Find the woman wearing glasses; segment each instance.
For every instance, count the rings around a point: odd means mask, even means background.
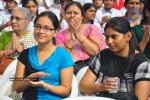
[[[19,55],[22,50],[32,46],[36,44],[37,44],[35,40],[32,32],[27,30],[27,27],[30,21],[31,17],[30,12],[25,8],[20,7],[13,9],[11,15],[11,26],[13,30],[14,31],[9,31],[2,33],[2,35],[0,37],[0,59],[1,63],[4,63],[5,65],[5,62],[3,62],[3,58],[11,58],[16,59]],[[5,69],[3,65],[2,64],[0,68],[4,69],[2,70],[0,70],[1,75]]]
[[[23,92],[22,100],[60,100],[66,97],[70,94],[72,80],[73,74],[73,67],[74,63],[69,53],[63,48],[55,45],[53,41],[53,40],[57,33],[58,32],[59,24],[58,20],[55,14],[51,12],[47,11],[43,12],[37,16],[34,22],[34,36],[35,38],[38,43],[38,45],[23,51],[18,58],[19,61],[18,61],[16,73],[15,77],[18,78],[27,79],[20,81],[14,81],[13,89],[18,92]]]

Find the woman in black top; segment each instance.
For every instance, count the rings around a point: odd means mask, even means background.
[[[83,93],[93,94],[99,92],[98,96],[101,96],[108,97],[119,100],[138,100],[148,100],[150,87],[150,64],[145,56],[139,51],[138,46],[133,34],[132,35],[131,28],[129,22],[125,19],[120,17],[116,17],[109,20],[105,27],[105,32],[106,40],[105,38],[106,43],[109,48],[101,51],[92,61],[89,68],[80,82],[80,91]],[[119,91],[116,93],[109,93],[113,91],[113,89],[117,89],[119,86]],[[105,76],[106,77],[113,77],[112,79],[104,81]],[[115,83],[115,79],[120,79],[120,84]],[[95,80],[99,79],[100,84],[95,84]],[[131,80],[131,84],[128,84],[129,80]]]

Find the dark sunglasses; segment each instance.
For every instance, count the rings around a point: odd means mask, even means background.
[[[22,18],[15,16],[11,16],[10,19],[11,21],[15,19],[18,21],[20,21],[26,18]]]

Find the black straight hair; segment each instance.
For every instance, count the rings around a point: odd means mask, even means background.
[[[125,18],[121,17],[113,17],[115,18],[111,18],[107,23],[104,29],[105,32],[107,28],[111,28],[116,31],[120,33],[120,34],[124,34],[124,35],[128,33],[126,32],[131,32],[132,36],[131,40],[129,42],[129,51],[127,59],[125,60],[122,66],[123,66],[121,72],[125,71],[123,72],[127,71],[128,68],[130,68],[130,66],[134,58],[135,52],[137,49],[140,53],[140,49],[136,38],[134,34],[132,33],[130,24],[129,23]]]
[[[111,28],[116,31],[120,33],[125,35],[127,32],[131,32],[132,34],[132,37],[130,41],[129,42],[129,49],[130,47],[129,55],[135,54],[135,50],[139,50],[140,52],[140,49],[136,38],[134,34],[132,33],[131,28],[130,24],[129,23],[125,18],[121,17],[113,17],[115,18],[111,18],[107,23],[104,29],[105,32],[107,28]]]
[[[45,11],[41,13],[35,18],[34,23],[35,25],[37,21],[40,17],[44,17],[47,16],[51,21],[54,27],[54,29],[57,29],[55,30],[59,29],[59,22],[57,17],[53,12],[49,11]]]
[[[38,2],[35,0],[22,0],[22,7],[25,7],[26,5],[29,1],[33,1],[36,6],[38,7]],[[38,15],[38,11],[37,9],[36,15]]]
[[[82,6],[79,2],[73,1],[69,2],[68,2],[64,9],[65,13],[66,13],[67,10],[70,6],[75,5],[81,10],[82,17],[84,17],[84,10]]]
[[[92,7],[94,7],[96,10],[97,12],[97,8],[95,4],[91,3],[87,3],[83,5],[84,13],[85,14],[87,10],[91,8]],[[92,20],[91,19],[90,24],[93,24],[95,22]],[[85,15],[84,16],[85,18]]]

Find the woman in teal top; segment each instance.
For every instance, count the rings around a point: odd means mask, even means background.
[[[47,11],[43,12],[37,16],[34,22],[34,36],[36,40],[38,43],[38,45],[23,51],[18,58],[18,62],[16,72],[15,78],[18,79],[22,79],[22,81],[14,81],[13,88],[16,92],[23,92],[22,100],[60,100],[70,95],[73,73],[73,69],[74,63],[69,52],[68,52],[64,49],[62,47],[56,46],[53,40],[57,33],[58,32],[59,24],[58,20],[55,14],[51,12]],[[24,78],[27,80],[23,80]]]
[[[140,48],[141,50],[150,61],[150,40],[149,42],[150,34],[150,8],[149,4],[150,6],[150,1],[147,1],[149,2],[145,5],[143,13],[143,18],[140,25],[139,25],[132,27],[133,34],[134,32],[136,36],[139,43]]]

